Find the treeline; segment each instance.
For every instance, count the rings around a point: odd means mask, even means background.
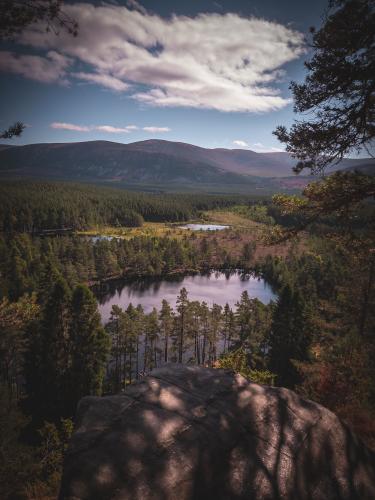
[[[129,383],[164,361],[178,360],[189,363],[215,365],[222,351],[226,352],[239,344],[252,351],[251,364],[254,368],[253,375],[264,381],[271,381],[272,375],[262,368],[264,364],[260,356],[267,327],[271,317],[271,308],[243,294],[235,311],[215,305],[210,308],[203,303],[189,301],[185,289],[180,292],[175,313],[168,303],[164,302],[161,311],[145,314],[141,308],[129,306],[127,312],[115,307],[110,321],[105,330],[101,324],[96,301],[91,291],[83,285],[70,286],[56,267],[49,265],[48,272],[44,273],[43,285],[33,294],[26,294],[12,302],[5,298],[0,301],[0,434],[0,447],[7,460],[0,463],[0,497],[5,498],[44,498],[55,497],[60,477],[63,457],[72,428],[77,403],[82,396],[120,391]]]
[[[73,427],[72,421],[78,401],[85,395],[100,395],[110,347],[110,338],[102,326],[96,300],[91,291],[82,285],[71,288],[56,269],[50,269],[49,284],[45,283],[43,295],[25,295],[16,302],[9,302],[6,298],[0,302],[0,447],[2,456],[6,459],[0,462],[0,497],[29,499],[40,498],[56,498],[61,472],[63,456]]]
[[[69,280],[68,266],[83,266],[87,256],[82,248],[96,255],[115,256],[128,249],[124,264],[144,251],[144,263],[138,268],[144,270],[154,254],[172,255],[176,265],[180,262],[177,257],[188,260],[198,254],[195,239],[189,238],[167,243],[165,239],[93,242],[77,238],[32,238],[28,235],[18,235],[2,245],[9,248],[21,269],[40,277],[37,284],[29,283],[35,295],[23,294],[14,303],[4,298],[0,303],[0,418],[3,423],[0,444],[8,460],[0,469],[1,493],[28,488],[34,496],[23,493],[20,498],[41,498],[52,492],[58,482],[62,457],[76,402],[82,395],[117,392],[156,366],[171,361],[231,368],[257,381],[289,387],[329,407],[347,421],[369,442],[373,439],[374,391],[375,370],[373,360],[375,353],[373,334],[375,323],[374,296],[368,293],[374,276],[373,261],[368,260],[368,248],[352,246],[317,239],[305,254],[299,256],[292,252],[286,258],[268,257],[255,268],[276,288],[279,297],[275,304],[265,305],[243,293],[234,309],[189,300],[186,290],[182,289],[174,308],[164,300],[161,309],[147,314],[139,307],[129,306],[125,311],[116,306],[105,329],[101,326],[95,299],[88,289]],[[202,248],[203,255],[215,251],[213,247]],[[26,260],[37,251],[41,252],[37,259]],[[204,238],[198,245],[208,245]]]
[[[248,355],[248,366],[254,371],[253,376],[263,383],[271,383],[273,375],[267,371],[268,334],[271,322],[273,306],[261,303],[258,299],[250,299],[247,292],[243,292],[234,311],[227,305],[223,307],[214,303],[211,308],[205,302],[189,301],[186,288],[182,288],[176,300],[175,310],[165,299],[159,312],[154,308],[151,313],[145,314],[142,307],[130,304],[125,311],[113,305],[110,320],[105,327],[112,340],[111,360],[108,365],[108,392],[113,393],[121,391],[128,384],[154,368],[169,362],[175,362],[211,366],[215,366],[221,356],[235,349],[242,348]]]
[[[309,220],[303,211],[291,213],[287,213],[270,198],[249,199],[243,204],[234,205],[229,208],[231,212],[235,213],[259,223],[267,225],[272,225],[276,224],[284,228],[306,228],[310,234],[312,234],[323,237],[339,230],[347,231],[349,227],[353,231],[366,231],[369,226],[373,224],[374,204],[373,200],[368,200],[356,208],[355,213],[352,213],[343,211],[341,215],[333,214],[322,214],[313,220]]]
[[[314,339],[314,323],[318,317],[317,306],[320,299],[330,292],[319,287],[326,268],[317,259],[316,266],[313,257],[296,257],[291,254],[287,261],[270,257],[257,266],[258,272],[264,272],[280,293],[277,302],[266,305],[255,299],[251,299],[245,290],[232,310],[227,304],[224,308],[216,304],[209,308],[205,302],[189,301],[186,289],[181,290],[174,309],[165,299],[160,310],[145,314],[141,306],[135,308],[131,303],[125,311],[113,305],[111,316],[106,328],[112,339],[111,361],[108,366],[109,392],[119,391],[140,375],[169,361],[183,363],[238,369],[239,360],[242,373],[261,383],[273,383],[295,389],[303,380],[303,375],[296,363],[307,363],[310,358],[310,349]],[[332,288],[338,285],[338,276],[332,275]]]
[[[215,238],[197,238],[192,234],[179,239],[167,237],[135,237],[129,240],[119,239],[93,241],[88,237],[73,236],[53,237],[33,237],[27,234],[16,234],[12,236],[0,236],[0,297],[7,297],[14,301],[24,294],[34,292],[44,294],[51,275],[51,269],[57,269],[70,285],[81,283],[93,284],[111,278],[127,278],[145,276],[161,276],[171,274],[203,271],[213,267],[227,269],[239,267],[248,267],[255,250],[255,243],[244,243],[240,258],[234,258],[224,249],[220,248]]]
[[[242,202],[248,201],[250,197],[242,197],[238,196],[151,194],[136,192],[131,192],[119,189],[80,184],[57,182],[23,182],[3,182],[0,187],[0,232],[20,232],[37,233],[47,229],[70,228],[81,230],[97,225],[103,225],[137,227],[142,225],[143,221],[176,222],[188,220],[195,216],[202,210],[229,206]]]
[[[375,365],[373,361],[375,354],[375,297],[373,291],[375,276],[375,267],[372,238],[348,240],[315,238],[310,250],[302,255],[285,258],[266,257],[257,269],[269,283],[279,290],[279,297],[270,332],[275,349],[270,351],[269,369],[277,374],[277,384],[295,387],[305,396],[321,403],[337,413],[371,444],[375,446],[375,395],[374,391]]]

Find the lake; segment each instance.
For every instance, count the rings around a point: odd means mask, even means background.
[[[93,236],[84,236],[93,242],[94,243],[96,243],[98,241],[110,241],[114,239],[121,239],[121,238],[117,236],[100,235],[97,235]]]
[[[242,292],[246,290],[251,298],[257,298],[266,305],[272,300],[276,300],[276,296],[269,285],[264,280],[239,272],[229,273],[215,272],[178,277],[158,279],[140,279],[130,282],[119,281],[106,284],[107,289],[105,293],[97,294],[100,314],[104,323],[109,320],[112,305],[117,305],[125,309],[131,302],[134,306],[141,304],[147,313],[151,311],[153,307],[160,309],[162,300],[166,299],[171,305],[175,306],[177,296],[183,286],[188,290],[188,300],[205,301],[210,307],[214,303],[224,306],[227,302],[232,308],[240,298]]]
[[[223,230],[229,227],[228,225],[207,224],[187,224],[183,226],[178,226],[183,229],[187,229],[195,231],[210,231]]]

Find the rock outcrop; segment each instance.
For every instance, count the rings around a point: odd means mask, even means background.
[[[318,500],[342,499],[353,500],[375,499],[375,454],[366,448],[341,422],[332,412],[317,404],[301,398],[290,390],[258,385],[228,371],[180,365],[167,365],[128,388],[124,394],[100,398],[88,397],[81,399],[78,410],[78,423],[66,458],[59,500],[107,499],[126,500],[230,500],[234,499],[261,500],[269,499]]]

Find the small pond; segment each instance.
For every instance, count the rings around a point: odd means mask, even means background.
[[[183,226],[178,226],[183,229],[187,229],[195,231],[214,231],[223,230],[231,226],[226,225],[208,224],[207,224],[195,224],[191,223],[193,224],[187,224]]]
[[[95,243],[98,241],[110,241],[114,239],[121,239],[121,238],[117,236],[101,235],[96,235],[92,236],[87,236],[88,239],[94,243]]]

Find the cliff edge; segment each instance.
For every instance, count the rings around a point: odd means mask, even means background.
[[[228,371],[181,365],[168,365],[154,371],[119,395],[100,398],[88,397],[82,399],[78,408],[78,423],[66,457],[59,500],[107,499],[126,500],[233,500],[243,499],[262,500],[267,499],[362,500],[375,498],[375,454],[364,446],[342,423],[332,412],[314,402],[303,399],[290,390],[258,385]]]

